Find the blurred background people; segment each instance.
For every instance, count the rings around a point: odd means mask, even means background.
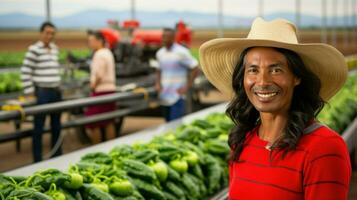
[[[185,102],[184,98],[186,93],[189,91],[198,72],[198,62],[191,54],[187,48],[175,42],[175,29],[165,28],[163,31],[162,42],[163,40],[163,47],[158,50],[156,57],[159,63],[159,68],[157,72],[156,88],[160,93],[160,100],[163,110],[163,114],[167,122],[181,117],[185,114]]]
[[[59,49],[53,42],[55,37],[56,31],[55,25],[50,22],[44,22],[40,28],[40,37],[39,41],[29,47],[21,68],[21,77],[25,95],[33,95],[36,97],[38,105],[61,101],[62,97],[59,86],[61,81],[60,72],[60,66],[58,60]],[[34,116],[34,129],[32,137],[33,139],[33,149],[34,161],[37,162],[42,160],[42,133],[43,133],[46,115],[42,114],[39,114]],[[61,128],[61,112],[50,113],[51,119],[51,131],[52,135],[51,140],[51,147],[53,148],[59,139]],[[53,156],[57,156],[62,154],[61,145],[54,151]]]
[[[91,92],[90,96],[92,97],[111,94],[116,92],[116,88],[115,65],[114,58],[113,54],[106,46],[105,38],[101,32],[97,31],[88,31],[88,44],[90,49],[93,50],[93,57],[90,66],[90,84]],[[107,120],[87,125],[86,127],[89,133],[89,137],[90,137],[93,143],[99,143],[101,140],[101,135],[100,133],[101,129],[105,131],[107,138],[115,138],[115,130],[113,120]],[[103,104],[90,106],[86,109],[85,116],[91,116],[97,114],[113,111],[116,109],[116,104],[117,103],[113,102]]]

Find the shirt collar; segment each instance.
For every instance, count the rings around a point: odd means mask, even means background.
[[[170,48],[169,50],[165,45],[164,49],[165,47],[165,50],[169,52],[169,51],[173,51],[177,45],[176,43],[173,43],[171,47]]]
[[[40,39],[38,42],[37,42],[40,47],[45,47],[44,41],[43,43]],[[49,45],[50,50],[51,49],[55,48],[55,45],[52,41]]]

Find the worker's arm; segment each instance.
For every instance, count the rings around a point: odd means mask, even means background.
[[[199,68],[198,66],[196,67],[195,68],[191,70],[188,78],[187,87],[190,88],[193,86],[195,78],[198,76],[199,72]]]
[[[199,72],[198,62],[192,55],[189,50],[182,52],[182,58],[181,63],[185,66],[190,70],[188,77],[187,84],[184,86],[178,89],[177,92],[181,95],[185,94],[189,89],[193,86],[195,78],[196,78]]]
[[[104,72],[106,67],[104,58],[98,56],[94,56],[91,64],[91,68],[90,83],[90,87],[92,91],[96,91],[95,90],[100,83],[103,78]]]
[[[160,92],[162,88],[161,85],[161,71],[159,68],[156,72],[156,78],[155,87],[158,92]]]
[[[156,54],[156,59],[158,63],[156,74],[155,89],[156,87],[157,92],[161,92],[162,88],[161,81],[161,73],[160,58],[160,51],[161,53],[160,49]]]
[[[99,82],[99,77],[95,76],[96,75],[91,75],[90,84],[90,88],[92,91],[96,91],[95,90]]]
[[[189,75],[188,76],[187,84],[184,86],[178,89],[177,92],[181,95],[185,94],[191,87],[192,89],[192,87],[194,83],[194,81],[197,76],[199,72],[199,68],[197,67],[196,67],[191,70],[190,71]]]
[[[23,89],[24,94],[27,96],[31,96],[33,95],[35,90],[32,76],[34,69],[36,66],[37,60],[37,56],[34,51],[36,50],[30,47],[28,51],[25,56],[22,67],[21,68],[21,78]]]

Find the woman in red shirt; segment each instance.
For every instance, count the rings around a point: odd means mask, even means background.
[[[325,44],[298,44],[295,25],[285,20],[279,19],[269,22],[258,17],[253,23],[251,30],[247,38],[223,39],[216,39],[203,44],[200,49],[200,57],[202,69],[208,79],[221,91],[232,96],[232,100],[227,109],[227,113],[236,124],[229,137],[229,144],[232,150],[229,168],[230,172],[229,199],[250,200],[260,199],[269,200],[281,199],[286,200],[310,200],[329,199],[334,200],[347,199],[351,174],[351,168],[347,146],[341,137],[334,131],[316,121],[316,117],[326,102],[338,91],[345,81],[347,76],[347,67],[342,54],[333,47]]]

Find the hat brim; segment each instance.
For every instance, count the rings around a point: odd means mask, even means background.
[[[301,44],[295,44],[285,43],[269,40],[263,40],[239,38],[221,38],[211,40],[200,46],[199,55],[201,68],[208,80],[218,89],[223,93],[233,97],[234,93],[232,86],[232,76],[240,55],[246,48],[253,47],[272,47],[288,49],[297,53],[302,59],[306,67],[311,70],[314,74],[318,76],[321,82],[321,86],[320,95],[324,101],[328,101],[343,85],[347,77],[347,66],[343,55],[335,48],[329,45],[319,43]]]

